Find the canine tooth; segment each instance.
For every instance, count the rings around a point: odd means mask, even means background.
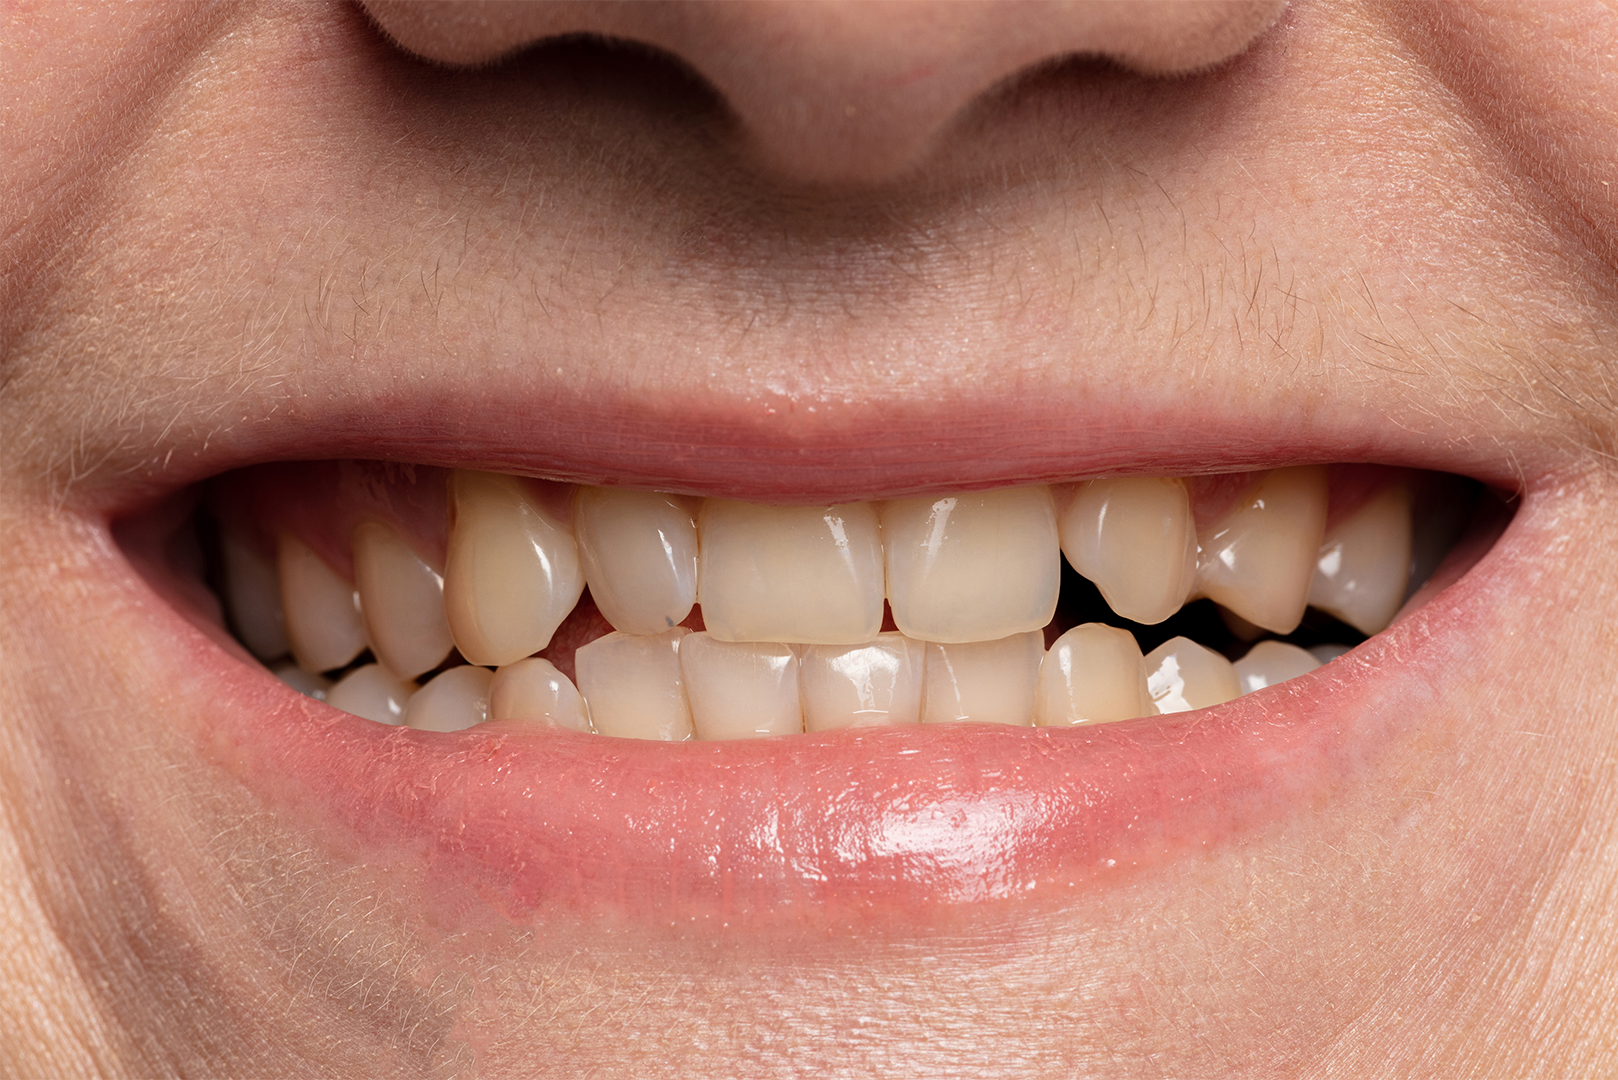
[[[548,660],[534,657],[497,669],[491,684],[489,714],[491,719],[528,721],[583,732],[591,731],[584,701],[574,684]]]
[[[309,672],[291,662],[285,662],[272,669],[272,673],[285,684],[303,695],[322,701],[326,700],[326,695],[332,684],[330,680],[319,674]]]
[[[684,621],[696,600],[698,543],[696,526],[687,508],[673,496],[661,493],[581,486],[576,497],[574,527],[586,581],[601,615],[618,631],[642,635],[660,633]]]
[[[910,637],[941,643],[985,642],[1044,627],[1054,615],[1060,580],[1060,553],[1053,500],[1048,487],[1040,486],[891,500],[881,506],[881,519],[889,598],[896,627]]]
[[[1132,477],[1091,481],[1081,486],[1058,524],[1062,549],[1075,570],[1093,582],[1118,615],[1139,623],[1156,624],[1179,611],[1196,580],[1197,539],[1186,482],[1174,477]]]
[[[881,537],[876,509],[870,502],[828,506],[771,506],[708,498],[697,517],[700,540],[700,600],[705,631],[721,642],[865,643],[876,637],[881,627],[884,584]]]
[[[558,521],[533,499],[516,477],[459,470],[451,478],[452,519],[445,576],[445,604],[454,641],[469,662],[497,666],[511,663],[547,647],[556,629],[578,601],[585,585],[572,529]]]
[[[324,700],[334,708],[384,724],[397,725],[404,723],[405,710],[416,689],[415,685],[400,679],[379,664],[367,664],[347,674],[327,691]]]
[[[1221,655],[1185,637],[1174,637],[1145,656],[1148,691],[1157,712],[1161,714],[1180,712],[1209,707],[1237,698],[1242,691],[1235,667]]]
[[[708,740],[747,738],[802,732],[802,723],[797,660],[792,648],[780,643],[728,642],[703,632],[690,634],[680,641],[679,657],[697,738]]]
[[[418,730],[448,732],[469,728],[488,719],[489,695],[494,672],[479,666],[463,665],[445,670],[420,688],[410,699],[404,713],[404,724]]]
[[[1265,475],[1245,498],[1206,534],[1200,536],[1199,583],[1201,592],[1248,621],[1277,633],[1290,633],[1302,619],[1324,528],[1327,502],[1326,470],[1316,467],[1277,469]]]
[[[924,660],[924,644],[896,632],[888,632],[867,643],[858,645],[810,645],[799,652],[801,696],[806,730],[813,732],[851,727],[886,726],[919,722]]]
[[[1037,630],[1014,634],[998,640],[966,643],[926,643],[922,719],[926,723],[969,721],[1024,726],[1031,725],[1040,666],[1044,653],[1042,632]]]
[[[282,602],[290,648],[300,667],[313,673],[343,667],[366,648],[366,639],[358,592],[327,565],[314,551],[290,534],[280,536],[278,561]]]
[[[1074,725],[1121,720],[1152,714],[1154,710],[1147,688],[1146,666],[1136,640],[1129,631],[1099,623],[1087,623],[1068,630],[1047,651],[1040,666],[1034,715],[1036,725],[1051,726]]]
[[[222,550],[225,576],[225,599],[232,626],[248,649],[261,660],[269,660],[286,654],[289,649],[282,606],[280,584],[276,567],[234,534],[225,531],[222,537]]]
[[[1307,650],[1291,644],[1272,640],[1258,643],[1234,665],[1243,695],[1300,676],[1321,666],[1321,662]]]
[[[1409,489],[1402,484],[1393,484],[1379,492],[1347,518],[1328,531],[1320,547],[1307,602],[1334,615],[1364,633],[1373,635],[1386,627],[1404,600],[1411,567],[1411,510]]]
[[[679,742],[693,738],[692,720],[679,657],[680,642],[692,632],[682,626],[654,635],[633,635],[611,632],[578,648],[574,657],[577,683],[596,731],[603,735]]]
[[[390,670],[407,680],[437,667],[454,647],[445,614],[442,577],[417,555],[393,527],[378,521],[366,520],[356,526],[352,540],[355,576],[369,641],[379,661]]]

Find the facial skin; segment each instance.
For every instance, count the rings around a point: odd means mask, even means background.
[[[412,58],[351,7],[54,5],[0,8],[0,643],[0,997],[0,1071],[10,1075],[778,1075],[788,1073],[935,1075],[1599,1075],[1616,1069],[1618,821],[1613,448],[1618,116],[1618,11],[1602,6],[1317,4],[1270,7],[662,6],[375,10],[400,41],[453,67]],[[1468,576],[1366,648],[1358,677],[1382,705],[1350,717],[1328,781],[1234,833],[1053,895],[872,914],[814,910],[795,924],[537,910],[527,922],[282,799],[288,785],[228,767],[218,714],[247,698],[283,710],[288,696],[210,625],[210,600],[109,528],[206,478],[258,460],[388,459],[791,503],[1082,478],[1110,472],[1211,473],[1312,462],[1369,461],[1466,474],[1521,496],[1511,528]],[[1328,724],[1303,692],[1279,691],[1243,715]],[[575,31],[609,32],[666,54],[548,39]]]

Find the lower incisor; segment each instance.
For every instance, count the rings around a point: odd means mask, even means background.
[[[594,729],[602,735],[665,741],[686,741],[694,736],[691,713],[680,665],[679,644],[692,632],[681,626],[659,634],[642,636],[613,632],[578,648],[574,657],[577,686],[586,703]]]
[[[1021,726],[1031,725],[1040,665],[1044,654],[1042,632],[1035,630],[992,641],[964,643],[926,643],[922,718],[925,723],[982,722]]]
[[[1240,697],[1241,688],[1234,666],[1223,656],[1185,637],[1174,637],[1145,656],[1148,689],[1156,711],[1161,714],[1189,711],[1213,706]]]
[[[798,733],[803,729],[797,659],[791,647],[779,643],[725,642],[704,633],[692,633],[680,641],[679,656],[697,738],[708,740],[749,738]]]
[[[497,669],[491,684],[489,714],[491,720],[513,720],[583,732],[591,730],[586,708],[579,692],[571,681],[548,660],[534,657]]]
[[[423,686],[411,698],[404,715],[405,725],[419,730],[445,732],[464,730],[488,720],[488,704],[493,672],[483,667],[464,665],[445,670]]]
[[[894,631],[862,645],[811,645],[801,650],[799,675],[806,730],[812,732],[854,727],[888,726],[919,723],[925,645]]]
[[[1034,723],[1043,726],[1063,726],[1123,720],[1154,713],[1147,687],[1146,666],[1139,648],[1131,632],[1098,623],[1089,623],[1069,629],[1049,649],[1040,666]]]

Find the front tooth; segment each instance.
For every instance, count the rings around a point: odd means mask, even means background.
[[[451,478],[452,525],[449,536],[444,587],[448,620],[455,643],[469,662],[497,666],[511,663],[547,647],[554,632],[581,597],[584,580],[572,531],[543,508],[515,477],[458,470]]]
[[[1044,627],[1054,615],[1060,583],[1060,550],[1053,502],[1048,486],[1037,486],[944,496],[896,499],[882,505],[881,518],[889,600],[896,625],[906,635],[931,642],[954,643],[986,642]]]
[[[1201,709],[1232,700],[1240,695],[1241,688],[1235,667],[1221,655],[1184,637],[1174,637],[1145,656],[1148,691],[1157,712],[1163,714]]]
[[[1146,666],[1136,640],[1129,631],[1099,623],[1089,623],[1072,628],[1056,640],[1041,662],[1035,708],[1035,723],[1044,726],[1074,725],[1122,720],[1154,713],[1147,687]]]
[[[391,671],[408,679],[438,667],[454,647],[445,614],[442,577],[414,552],[395,529],[379,521],[367,520],[356,526],[352,542],[356,581],[369,639],[377,658]]]
[[[618,631],[642,635],[660,633],[681,623],[689,614],[697,595],[698,535],[690,513],[675,497],[661,493],[581,486],[576,497],[574,527],[585,578],[594,601],[606,620]]]
[[[1243,695],[1305,674],[1321,666],[1321,662],[1307,650],[1291,644],[1272,640],[1258,643],[1234,665]]]
[[[357,590],[329,567],[313,550],[292,535],[283,534],[279,542],[278,565],[281,584],[281,596],[290,648],[300,667],[313,673],[344,667],[366,648],[365,630]]]
[[[749,738],[802,732],[802,723],[797,660],[793,650],[785,644],[723,641],[705,632],[691,634],[680,641],[679,656],[697,737],[706,740]]]
[[[1320,547],[1307,602],[1334,615],[1366,634],[1375,634],[1387,626],[1405,598],[1411,563],[1411,514],[1409,489],[1401,483],[1383,489],[1326,534]]]
[[[276,567],[234,534],[226,531],[221,539],[225,578],[225,599],[232,624],[241,640],[255,656],[262,660],[270,660],[284,655],[289,649],[282,606],[280,584]]]
[[[1093,582],[1116,614],[1136,622],[1155,625],[1179,611],[1196,580],[1197,541],[1188,489],[1180,478],[1131,477],[1090,481],[1079,489],[1059,524],[1061,548],[1076,571]]]
[[[334,708],[384,724],[397,725],[404,723],[405,710],[416,689],[415,684],[402,680],[380,665],[367,664],[349,673],[327,691],[324,700]]]
[[[1265,475],[1250,493],[1200,540],[1199,582],[1202,593],[1252,623],[1280,634],[1291,633],[1302,619],[1323,533],[1327,506],[1326,470],[1316,467],[1277,469]]]
[[[998,640],[966,643],[926,643],[922,720],[926,723],[969,721],[1024,726],[1032,724],[1038,676],[1044,653],[1042,632],[1037,630],[1011,635]]]
[[[723,642],[861,643],[875,638],[881,627],[884,584],[881,537],[876,509],[871,503],[777,507],[708,498],[699,513],[700,559],[700,600],[705,631]]]
[[[806,730],[811,732],[853,727],[886,726],[919,722],[924,660],[924,644],[896,632],[887,632],[862,645],[814,645],[805,647],[799,655],[801,696]]]
[[[404,723],[411,728],[428,731],[445,732],[464,730],[487,720],[490,690],[494,672],[479,666],[463,665],[445,670],[420,688],[410,699],[404,713]]]
[[[574,684],[549,661],[535,656],[497,669],[491,684],[489,714],[491,719],[524,721],[582,732],[591,731],[585,704]]]
[[[615,631],[579,647],[574,657],[577,686],[588,705],[588,711],[596,732],[610,736],[682,742],[693,737],[692,719],[679,659],[680,642],[692,632],[682,626],[655,635],[631,635]]]

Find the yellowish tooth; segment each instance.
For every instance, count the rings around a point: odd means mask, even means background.
[[[1091,481],[1081,486],[1059,523],[1062,550],[1076,571],[1094,582],[1112,609],[1123,618],[1146,624],[1160,623],[1179,610],[1196,581],[1197,541],[1188,489],[1184,480],[1172,477],[1130,477]]]
[[[1146,666],[1136,640],[1129,631],[1097,623],[1087,623],[1068,630],[1054,643],[1041,662],[1035,708],[1035,724],[1043,726],[1061,726],[1117,721],[1155,713],[1147,687]]]
[[[280,585],[277,568],[234,534],[226,531],[221,538],[225,578],[225,598],[232,625],[247,648],[261,660],[271,660],[286,654],[289,649],[282,606]]]
[[[576,495],[574,527],[586,581],[596,606],[617,631],[642,635],[660,633],[681,623],[689,614],[697,596],[698,534],[690,512],[677,497],[660,493],[582,486]]]
[[[366,648],[366,639],[358,592],[327,565],[312,549],[288,533],[279,538],[278,564],[286,628],[291,650],[299,666],[312,673],[344,667]]]
[[[357,524],[352,540],[355,575],[370,644],[380,662],[406,680],[436,668],[447,657],[453,645],[445,613],[442,577],[417,555],[394,528],[379,521],[369,520]]]
[[[1060,581],[1060,553],[1054,506],[1048,486],[1040,486],[892,500],[882,505],[881,516],[888,594],[896,626],[906,635],[931,642],[964,643],[991,641],[1044,627],[1054,615]]]
[[[425,684],[411,697],[404,714],[404,723],[411,728],[428,731],[445,732],[464,730],[488,719],[489,696],[494,672],[479,666],[463,665],[447,669]]]
[[[926,723],[961,722],[982,722],[1021,726],[1031,725],[1040,666],[1044,655],[1042,631],[1035,630],[1011,635],[998,640],[966,643],[926,643],[922,719]]]
[[[799,653],[801,694],[806,731],[815,732],[845,728],[910,724],[919,722],[924,660],[924,644],[896,632],[887,632],[862,645],[810,645]]]
[[[681,742],[693,738],[692,719],[679,658],[680,642],[692,632],[681,626],[658,634],[636,635],[613,632],[579,647],[575,655],[575,672],[579,691],[587,703],[589,715],[597,732],[609,736]]]
[[[515,720],[585,732],[591,730],[584,701],[573,683],[548,660],[534,657],[502,667],[495,672],[490,691],[490,718],[496,720]]]
[[[516,477],[459,470],[451,478],[452,525],[449,536],[444,588],[448,620],[456,646],[470,663],[495,666],[509,664],[545,648],[582,593],[584,579],[572,530],[541,506]]]
[[[1290,633],[1302,621],[1327,513],[1327,482],[1325,469],[1312,466],[1274,470],[1267,475],[1199,540],[1201,550],[1198,569],[1199,591],[1253,624],[1278,633]]]
[[[1174,637],[1145,656],[1148,691],[1157,712],[1161,714],[1180,712],[1210,707],[1236,698],[1241,692],[1240,683],[1233,665],[1221,655],[1184,637]]]
[[[803,730],[797,659],[792,649],[783,643],[726,642],[704,632],[691,634],[680,641],[679,655],[697,738],[708,740],[736,739],[798,733]]]
[[[1272,640],[1260,642],[1234,665],[1243,695],[1305,674],[1320,666],[1321,662],[1307,650],[1291,644]]]
[[[302,694],[323,702],[333,682],[319,674],[309,672],[291,662],[284,662],[273,668],[272,673],[285,684]]]
[[[1310,604],[1334,615],[1367,635],[1374,634],[1387,627],[1404,599],[1411,566],[1411,510],[1409,489],[1403,484],[1393,484],[1379,492],[1347,518],[1333,527],[1325,536],[1319,550],[1308,599]]]
[[[404,723],[405,710],[416,689],[415,683],[402,680],[378,664],[367,664],[347,674],[326,692],[325,701],[334,708],[384,724],[397,725]]]

